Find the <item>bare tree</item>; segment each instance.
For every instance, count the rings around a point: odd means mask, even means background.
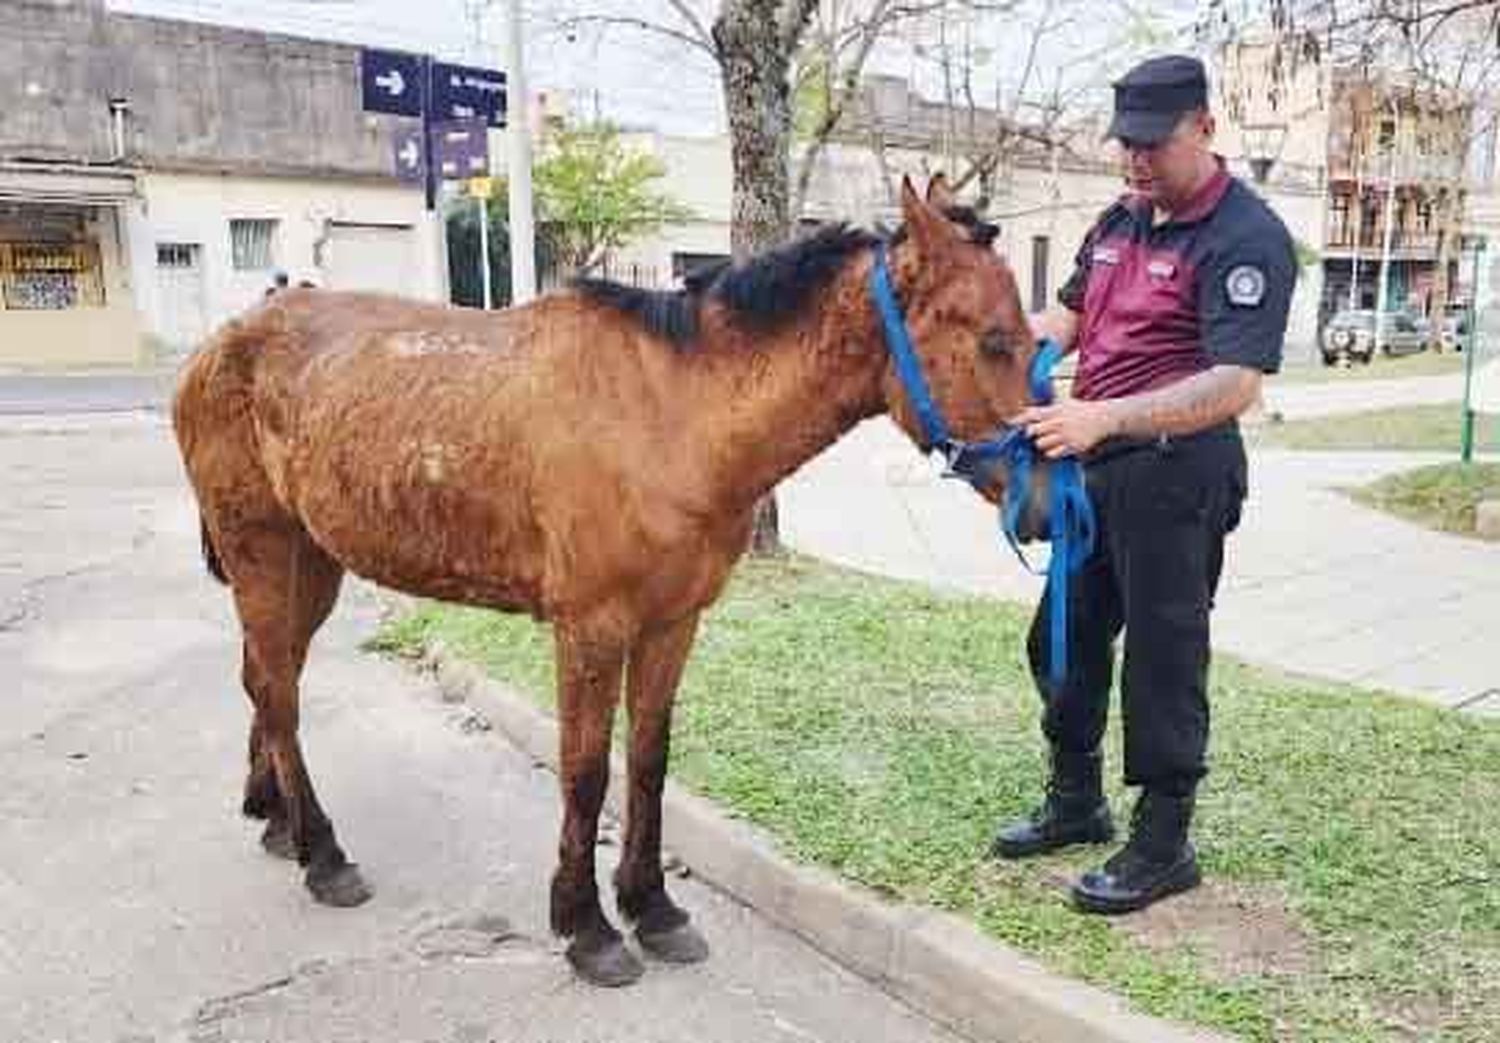
[[[921,104],[921,118],[891,125],[873,118],[868,126],[846,129],[846,139],[867,144],[875,154],[891,202],[895,200],[892,167],[917,155],[949,172],[957,191],[968,189],[981,205],[1000,205],[1022,161],[1057,171],[1060,162],[1099,161],[1097,113],[1108,106],[1107,82],[1144,48],[1159,45],[1167,35],[1154,27],[1151,16],[1128,6],[1103,7],[1089,0],[1014,0],[1003,7],[947,4],[897,27],[898,34],[939,84],[940,101]]]

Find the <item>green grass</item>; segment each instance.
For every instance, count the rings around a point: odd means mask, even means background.
[[[1097,850],[1015,865],[984,857],[996,823],[1027,811],[1038,796],[1043,770],[1037,700],[1021,660],[1026,615],[1015,605],[945,594],[796,560],[746,565],[706,620],[683,685],[674,730],[673,775],[768,830],[792,856],[833,869],[881,893],[954,911],[1055,968],[1114,989],[1147,1012],[1202,1024],[1258,1041],[1495,1040],[1500,1028],[1500,725],[1387,697],[1220,662],[1214,673],[1214,759],[1196,834],[1211,886],[1206,900],[1228,929],[1187,928],[1152,946],[1110,921],[1075,914],[1066,903],[1065,880],[1103,855]],[[430,605],[386,628],[378,643],[405,652],[436,638],[547,705],[552,702],[549,635],[527,620]],[[1288,918],[1281,969],[1230,971],[1220,953],[1268,910]],[[1109,758],[1117,776],[1118,734],[1111,733]]]
[[[1452,463],[1425,467],[1390,475],[1352,491],[1355,500],[1438,530],[1472,536],[1476,535],[1476,506],[1483,500],[1500,499],[1500,463]]]
[[[1462,410],[1457,402],[1449,404],[1408,406],[1278,423],[1263,423],[1247,429],[1247,436],[1257,445],[1304,450],[1350,450],[1451,451],[1456,455],[1461,447]],[[1500,448],[1500,416],[1479,414],[1475,417],[1475,445],[1477,449]]]
[[[1325,366],[1321,362],[1288,364],[1273,381],[1284,383],[1331,383],[1403,378],[1418,376],[1430,376],[1461,372],[1464,366],[1463,355],[1459,353],[1437,353],[1428,351],[1397,358],[1376,357],[1367,365],[1356,363],[1350,368]]]

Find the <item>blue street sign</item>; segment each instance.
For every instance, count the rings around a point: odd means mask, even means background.
[[[426,170],[426,158],[420,126],[400,129],[395,135],[394,144],[395,167],[398,180],[419,184],[424,181]]]
[[[432,158],[437,176],[443,179],[466,179],[487,174],[489,170],[488,143],[488,128],[483,118],[439,124],[432,129]]]
[[[421,56],[399,52],[366,49],[361,52],[361,66],[362,106],[365,111],[407,116],[421,116],[423,112],[424,93],[423,86],[424,60]]]
[[[430,115],[434,122],[461,120],[484,119],[491,127],[500,128],[505,127],[506,113],[506,75],[500,71],[435,62],[432,67],[432,83],[433,97]]]

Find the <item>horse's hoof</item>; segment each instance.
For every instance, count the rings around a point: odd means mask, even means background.
[[[372,890],[365,882],[355,865],[344,863],[336,868],[319,872],[316,868],[309,868],[306,879],[306,884],[316,901],[322,904],[342,908],[354,907],[362,904],[372,896]]]
[[[700,932],[688,922],[666,930],[653,933],[637,930],[636,937],[643,950],[656,959],[673,964],[695,964],[707,960],[710,954],[709,946]]]
[[[295,861],[298,856],[295,842],[290,824],[286,819],[273,819],[268,821],[261,837],[261,845],[266,852],[276,857]]]
[[[644,965],[624,944],[618,936],[606,939],[575,939],[566,951],[567,958],[581,979],[592,985],[609,988],[628,986],[638,981],[644,972]]]

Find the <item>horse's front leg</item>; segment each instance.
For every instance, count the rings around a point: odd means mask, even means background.
[[[566,956],[583,979],[601,986],[622,986],[636,981],[644,971],[639,959],[625,947],[622,937],[604,914],[599,901],[595,869],[598,820],[609,780],[609,753],[614,710],[618,700],[625,653],[625,642],[597,628],[559,622],[555,627],[561,748],[561,781],[564,811],[557,868],[551,888],[551,927],[556,934],[571,940]]]
[[[661,861],[662,795],[669,754],[671,712],[682,671],[696,633],[698,612],[680,620],[644,631],[630,651],[627,684],[627,700],[631,731],[628,761],[629,785],[626,834],[621,862],[614,878],[621,913],[634,923],[641,947],[661,960],[677,963],[700,962],[708,957],[708,945],[690,924],[688,914],[674,904],[666,892]]]

